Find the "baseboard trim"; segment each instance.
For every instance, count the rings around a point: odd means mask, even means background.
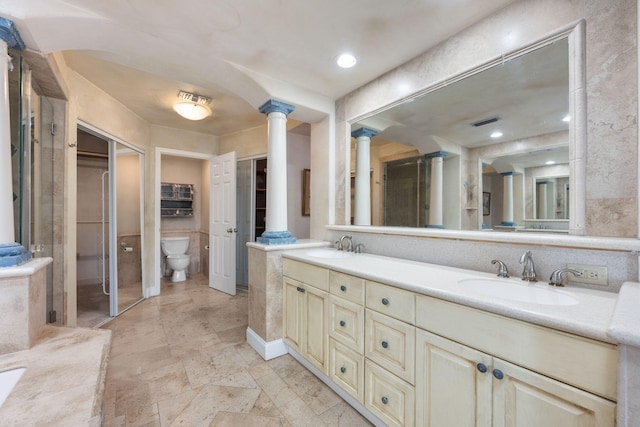
[[[288,353],[288,348],[282,339],[280,339],[268,342],[265,341],[248,326],[246,334],[247,342],[264,360],[269,360],[283,355]]]

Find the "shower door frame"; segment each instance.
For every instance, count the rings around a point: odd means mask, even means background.
[[[93,134],[108,142],[109,194],[109,297],[110,317],[114,317],[134,306],[145,298],[144,285],[146,278],[145,268],[141,268],[141,298],[123,310],[119,310],[118,303],[118,275],[117,270],[118,266],[117,201],[117,189],[116,144],[119,144],[141,155],[139,158],[140,184],[140,228],[141,254],[140,259],[141,265],[145,257],[144,238],[144,168],[145,150],[119,139],[111,134],[78,119],[77,128]]]

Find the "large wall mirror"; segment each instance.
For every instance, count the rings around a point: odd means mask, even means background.
[[[573,64],[582,62],[570,57],[573,50],[570,45],[571,31],[506,57],[461,78],[454,78],[416,96],[375,114],[352,122],[352,131],[364,128],[377,132],[370,140],[370,171],[371,226],[429,227],[430,214],[434,207],[431,195],[435,185],[441,185],[442,203],[434,208],[443,211],[442,228],[458,230],[480,230],[569,233],[577,195],[569,185],[581,174],[570,167],[571,152],[575,149],[576,131],[571,112],[577,77],[570,74]],[[438,167],[441,184],[432,184],[432,159],[434,154],[442,159]],[[351,170],[355,174],[356,140],[352,139]]]

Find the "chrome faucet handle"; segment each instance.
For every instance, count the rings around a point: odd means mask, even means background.
[[[523,267],[522,280],[532,282],[537,282],[537,279],[535,269],[535,264],[534,264],[531,251],[526,251],[521,257],[519,263],[524,265]]]
[[[342,243],[340,240],[336,240],[338,241],[335,241],[335,246],[338,251],[342,251],[343,250]]]
[[[354,252],[357,253],[362,253],[362,251],[365,247],[365,245],[361,243],[358,243],[355,247]]]
[[[566,277],[566,273],[570,273],[577,277],[581,276],[583,274],[579,271],[574,269],[563,268],[553,271],[550,277],[548,284],[552,286],[562,287],[564,286],[563,282],[565,277]]]
[[[491,264],[498,264],[498,271],[497,276],[503,278],[510,278],[507,266],[501,261],[496,259],[492,259],[494,260],[491,260]]]
[[[353,243],[352,236],[348,235],[343,235],[340,239],[340,248],[339,246],[338,250],[344,250],[344,241],[345,239],[348,240],[348,244],[347,249],[348,252],[353,252]]]

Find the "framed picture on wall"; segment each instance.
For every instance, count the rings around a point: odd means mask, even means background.
[[[483,198],[482,202],[483,212],[483,216],[487,216],[490,215],[491,194],[490,192],[483,192]]]
[[[302,197],[302,216],[310,216],[310,169],[303,169]]]

